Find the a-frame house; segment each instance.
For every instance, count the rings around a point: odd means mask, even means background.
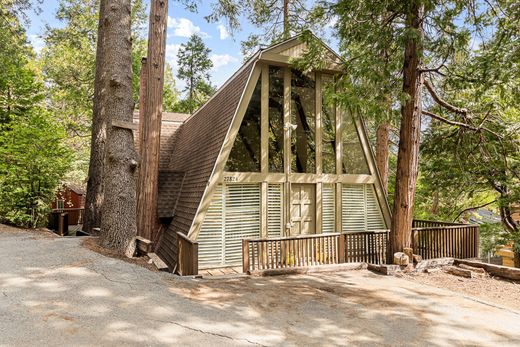
[[[389,209],[362,120],[343,109],[327,102],[324,93],[337,75],[343,73],[341,59],[323,43],[323,49],[328,61],[324,70],[303,73],[291,67],[292,58],[298,58],[306,49],[306,45],[297,36],[281,43],[259,51],[242,66],[216,93],[206,104],[167,135],[168,151],[161,150],[161,169],[159,175],[158,213],[162,224],[156,252],[174,272],[177,267],[178,257],[177,240],[180,234],[198,244],[198,254],[192,260],[199,269],[214,267],[239,265],[242,260],[242,239],[256,237],[264,238],[319,233],[365,231],[387,229],[390,223]]]

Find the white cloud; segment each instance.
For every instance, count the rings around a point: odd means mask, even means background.
[[[223,24],[219,24],[217,27],[219,31],[220,39],[223,40],[224,40],[230,36],[230,35],[227,29]]]
[[[189,37],[195,34],[199,35],[203,38],[208,38],[210,37],[207,33],[203,32],[199,26],[194,25],[192,21],[186,18],[176,18],[168,17],[168,27],[172,29],[175,36],[184,37]]]
[[[40,36],[36,35],[32,34],[34,35],[29,35],[29,40],[31,43],[36,53],[39,54],[45,45],[45,43],[43,39]]]
[[[167,44],[165,50],[165,57],[167,62],[171,65],[173,69],[177,69],[178,65],[177,56],[177,54],[181,45],[179,44]]]
[[[209,57],[213,63],[213,70],[217,70],[219,68],[227,65],[231,63],[234,63],[239,61],[239,59],[228,54],[223,54],[221,55],[217,54],[213,54]]]

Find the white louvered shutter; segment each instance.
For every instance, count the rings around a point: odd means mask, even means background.
[[[366,195],[366,206],[367,230],[371,231],[376,230],[381,230],[386,228],[381,209],[377,198],[375,192],[373,185],[365,185]]]
[[[260,236],[260,184],[231,184],[225,186],[225,207],[224,214],[225,228],[224,226],[225,242],[224,248],[225,254],[225,261],[226,265],[242,264],[242,239],[247,238],[255,238]]]
[[[335,227],[335,190],[333,184],[324,184],[322,190],[322,229],[323,233],[331,233],[336,232]]]
[[[277,237],[282,236],[283,228],[283,213],[282,184],[268,184],[267,211],[267,227],[268,237]]]
[[[365,217],[365,202],[364,185],[351,185],[347,184],[342,186],[342,232],[360,232],[366,230]]]
[[[199,246],[198,251],[199,267],[203,267],[223,265],[224,261],[223,254],[223,225],[223,208],[222,185],[219,184],[215,190],[207,213],[206,215],[199,234],[198,241]]]

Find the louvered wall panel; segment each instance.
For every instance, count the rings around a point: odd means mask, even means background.
[[[381,209],[375,193],[373,185],[363,184],[365,185],[343,185],[342,190],[342,232],[348,232],[369,231],[385,229],[386,228]]]
[[[342,232],[351,232],[366,231],[365,202],[364,185],[342,185]]]
[[[323,233],[331,233],[336,232],[335,227],[335,186],[332,184],[324,184],[322,190],[322,229]]]
[[[385,223],[383,217],[381,208],[377,199],[373,185],[365,185],[366,195],[366,208],[367,224],[367,228],[369,231],[386,229]]]
[[[268,184],[268,196],[267,200],[268,204],[267,210],[268,214],[267,219],[267,227],[268,237],[277,237],[282,236],[283,228],[283,203],[282,194],[283,186],[280,184]]]
[[[255,238],[260,236],[260,184],[234,184],[225,186],[225,209],[224,213],[225,227],[225,261],[226,265],[242,264],[242,239],[247,238]]]
[[[213,194],[211,202],[200,231],[198,239],[199,247],[199,267],[222,265],[224,263],[223,252],[223,213],[222,185],[218,185]]]

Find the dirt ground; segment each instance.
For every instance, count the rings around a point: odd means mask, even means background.
[[[465,278],[449,274],[443,271],[439,271],[430,274],[426,273],[410,274],[401,275],[404,279],[449,290],[477,298],[509,308],[520,311],[520,282],[508,280],[497,277],[487,276],[483,278]]]
[[[101,255],[82,245],[83,239],[56,237],[0,226],[0,347],[35,346],[282,346],[496,346],[520,346],[519,311],[469,295],[421,283],[417,280],[378,275],[365,270],[318,274],[254,278],[245,276],[222,279],[186,279],[162,272],[153,272],[135,264]]]

